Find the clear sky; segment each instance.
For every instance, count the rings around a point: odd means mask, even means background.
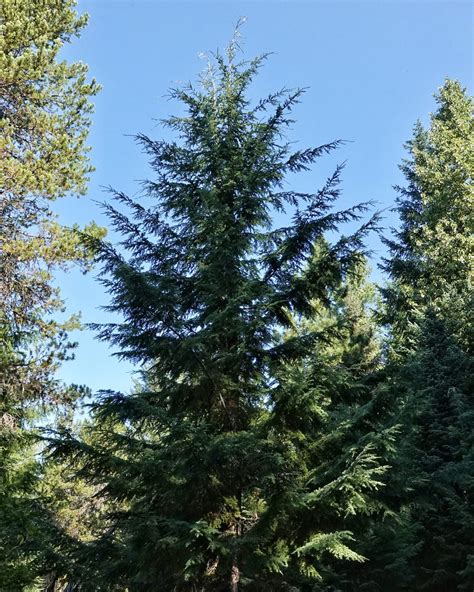
[[[108,199],[101,187],[111,185],[132,195],[139,190],[139,180],[149,176],[148,164],[130,136],[141,131],[159,139],[163,133],[156,120],[174,113],[175,106],[166,97],[167,89],[182,82],[193,81],[206,64],[199,54],[225,47],[240,16],[246,16],[242,42],[244,57],[273,52],[254,84],[251,94],[258,98],[284,86],[309,88],[302,102],[294,112],[296,121],[289,135],[302,147],[317,145],[338,138],[350,140],[333,158],[320,161],[315,171],[297,182],[308,190],[315,189],[336,162],[348,160],[343,179],[342,207],[369,199],[377,201],[379,209],[393,206],[395,194],[391,186],[402,181],[398,166],[404,155],[403,147],[418,117],[425,123],[435,107],[432,95],[447,77],[458,79],[473,92],[473,6],[470,2],[444,1],[333,1],[263,0],[250,2],[210,1],[79,0],[79,12],[89,12],[90,22],[82,37],[64,50],[65,59],[85,61],[103,89],[97,98],[90,138],[92,162],[96,168],[87,197],[66,199],[56,205],[61,220],[67,224],[94,220],[106,226],[107,222],[94,201]],[[90,386],[94,391],[111,388],[127,391],[132,383],[131,367],[113,357],[108,346],[97,341],[89,330],[71,335],[78,343],[75,360],[65,364],[59,376],[66,381]],[[100,309],[109,299],[92,274],[85,277],[74,271],[57,277],[70,312],[82,311],[83,322],[99,322],[109,318]],[[374,266],[384,251],[376,237],[369,241],[374,253]],[[386,228],[397,224],[396,216],[386,211]],[[377,281],[383,281],[379,272],[374,274]]]

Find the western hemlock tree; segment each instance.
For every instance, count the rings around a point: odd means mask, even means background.
[[[473,237],[474,217],[472,182],[474,167],[474,124],[472,114],[473,102],[458,82],[447,80],[437,97],[438,109],[432,116],[430,129],[426,131],[418,123],[413,139],[408,145],[411,157],[401,166],[409,184],[400,190],[399,210],[403,228],[389,245],[391,256],[385,263],[392,281],[384,292],[387,315],[392,335],[390,343],[390,360],[393,388],[398,397],[399,420],[403,425],[402,438],[392,474],[404,516],[410,515],[409,522],[401,521],[417,535],[412,550],[411,582],[404,589],[439,591],[472,589],[474,578],[472,566],[472,548],[474,532],[474,502],[472,422],[474,415],[472,372],[472,290],[474,243]],[[402,544],[407,543],[402,533]]]
[[[345,517],[370,510],[370,498],[384,470],[376,457],[377,439],[370,429],[356,439],[352,427],[364,412],[357,406],[331,414],[331,389],[321,389],[307,368],[317,343],[333,328],[315,325],[290,333],[304,316],[313,314],[313,299],[329,303],[332,294],[361,255],[363,235],[375,225],[374,218],[351,236],[342,237],[316,257],[323,234],[361,216],[366,204],[335,213],[331,207],[340,194],[340,166],[320,190],[310,193],[294,192],[285,185],[286,174],[306,171],[319,157],[336,149],[339,141],[295,152],[285,137],[291,113],[303,91],[280,91],[252,106],[246,91],[265,58],[236,64],[236,42],[231,43],[226,56],[216,55],[198,88],[191,86],[170,93],[185,106],[185,115],[170,118],[164,123],[177,134],[177,141],[157,141],[140,134],[137,139],[150,159],[154,177],[144,183],[143,202],[113,191],[117,206],[106,206],[115,228],[123,237],[120,250],[103,243],[99,257],[104,266],[104,282],[113,298],[109,310],[123,314],[124,322],[101,327],[101,337],[117,346],[119,355],[143,366],[143,387],[130,395],[104,391],[94,408],[96,424],[95,444],[84,442],[63,431],[55,441],[56,453],[76,460],[84,477],[104,486],[104,494],[122,508],[111,516],[112,526],[78,561],[89,567],[94,589],[163,590],[312,590],[334,563],[344,560],[364,560],[350,545],[353,534],[346,528]],[[292,222],[278,229],[271,224],[274,212],[287,212]]]

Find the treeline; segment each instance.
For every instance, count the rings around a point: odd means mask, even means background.
[[[175,141],[136,136],[150,164],[150,178],[138,199],[113,190],[105,208],[121,243],[113,246],[96,224],[66,228],[53,216],[52,201],[72,193],[84,195],[90,169],[86,144],[93,95],[99,90],[83,64],[65,64],[58,56],[61,46],[79,34],[87,19],[76,14],[73,0],[3,0],[0,9],[0,591],[313,592],[473,591],[474,583],[473,212],[474,129],[471,99],[458,81],[448,80],[439,91],[428,130],[417,123],[401,168],[406,182],[395,190],[400,226],[386,242],[385,284],[378,288],[370,282],[366,238],[384,223],[369,202],[338,210],[342,165],[319,188],[307,193],[292,190],[287,176],[304,172],[341,142],[295,151],[287,135],[292,112],[304,92],[280,90],[253,104],[246,93],[266,57],[241,62],[235,38],[223,55],[215,54],[198,84],[171,90],[183,114],[163,122],[174,133]],[[67,332],[79,325],[78,318],[60,321],[63,302],[53,283],[54,272],[72,266],[97,267],[110,298],[108,307],[124,321],[97,327],[97,334],[140,370],[130,395],[107,390],[93,395],[87,419],[78,422],[76,412],[89,390],[59,382],[56,368],[72,354]],[[286,213],[286,226],[275,226],[276,213]],[[347,222],[355,231],[343,234]]]

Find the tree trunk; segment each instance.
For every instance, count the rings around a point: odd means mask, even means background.
[[[231,581],[230,588],[231,592],[238,592],[239,586],[240,577],[240,573],[239,569],[237,565],[236,559],[234,559],[231,572]]]

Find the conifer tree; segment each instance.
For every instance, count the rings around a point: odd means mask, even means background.
[[[400,506],[399,527],[391,537],[399,542],[399,555],[405,555],[408,562],[403,585],[390,584],[374,589],[411,589],[435,591],[468,590],[473,587],[472,548],[474,529],[474,502],[472,421],[474,417],[472,370],[472,288],[474,244],[473,236],[474,216],[472,181],[474,166],[474,124],[472,114],[472,100],[458,82],[447,80],[437,96],[438,110],[431,116],[431,127],[427,131],[417,124],[412,142],[408,143],[410,158],[401,166],[409,185],[400,189],[399,210],[403,228],[389,244],[391,257],[385,262],[392,281],[384,292],[387,315],[391,332],[389,366],[393,391],[397,398],[398,418],[403,428],[388,490],[398,497]],[[398,567],[396,561],[391,561],[391,569]]]
[[[340,433],[337,425],[341,418],[351,417],[351,431],[344,436],[355,443],[369,434],[379,456],[389,469],[396,451],[395,445],[398,429],[391,415],[390,397],[387,397],[387,382],[382,337],[379,321],[379,302],[375,286],[368,279],[369,268],[363,259],[356,263],[341,283],[333,292],[329,302],[325,304],[317,300],[313,302],[314,314],[304,322],[311,322],[315,328],[327,327],[320,340],[310,353],[309,363],[313,385],[326,395],[326,414],[333,427],[327,427],[324,431],[333,435]],[[406,577],[406,558],[401,555],[399,545],[391,546],[394,530],[393,509],[397,505],[383,487],[381,494],[371,500],[371,504],[366,513],[356,513],[345,518],[346,527],[357,535],[357,549],[367,560],[363,562],[346,562],[335,569],[329,569],[325,581],[317,590],[332,591],[374,590],[373,585],[381,585],[380,589],[400,589],[399,585]],[[407,535],[406,553],[410,552],[410,539]],[[334,451],[329,457],[335,458]]]
[[[88,99],[98,91],[97,84],[86,82],[87,66],[80,63],[70,64],[58,60],[58,53],[62,45],[78,34],[87,21],[86,15],[79,17],[74,9],[75,0],[44,0],[40,3],[27,0],[5,0],[0,7],[0,267],[0,336],[2,371],[0,378],[3,399],[16,388],[12,397],[33,400],[46,390],[44,385],[48,375],[65,355],[65,331],[78,323],[74,318],[62,325],[52,318],[52,312],[62,309],[59,294],[52,286],[52,271],[76,262],[87,267],[91,254],[83,242],[77,228],[65,228],[58,223],[50,208],[50,202],[71,192],[83,195],[91,168],[85,144],[90,122],[89,117],[92,107]],[[102,236],[102,231],[92,224],[83,230],[95,236]],[[7,365],[8,351],[15,361]]]
[[[472,267],[474,243],[472,237],[474,209],[472,188],[473,152],[472,145],[474,130],[472,111],[472,100],[458,82],[447,80],[436,97],[438,108],[432,116],[430,129],[425,131],[419,121],[415,126],[413,138],[407,144],[409,158],[400,166],[408,182],[407,187],[396,187],[399,193],[398,206],[402,227],[387,244],[390,250],[390,257],[384,265],[392,281],[384,291],[388,319],[392,327],[394,346],[399,336],[410,352],[411,328],[417,333],[418,321],[429,307],[450,323],[451,329],[468,349],[472,346]]]
[[[140,134],[137,139],[150,159],[154,177],[144,183],[143,202],[114,191],[115,205],[106,206],[115,228],[123,237],[120,250],[104,243],[98,256],[104,267],[103,280],[113,300],[108,309],[123,314],[124,322],[100,327],[101,337],[115,345],[119,355],[143,366],[143,387],[130,395],[105,391],[94,407],[96,425],[95,442],[86,443],[66,432],[56,435],[55,454],[76,460],[83,476],[104,487],[103,494],[123,508],[110,516],[113,525],[78,561],[91,570],[84,580],[93,583],[93,589],[164,590],[311,590],[340,560],[364,560],[351,546],[352,533],[346,528],[345,516],[367,512],[383,471],[376,454],[377,438],[369,430],[355,439],[353,427],[363,413],[356,405],[338,414],[331,412],[331,390],[322,391],[306,370],[313,348],[329,329],[315,326],[289,334],[296,320],[312,313],[312,300],[327,301],[361,254],[363,235],[376,224],[373,219],[351,236],[343,236],[315,257],[322,236],[347,221],[358,219],[367,206],[361,205],[339,212],[331,210],[340,193],[340,166],[318,192],[293,192],[286,184],[285,175],[305,171],[321,156],[336,149],[338,141],[294,152],[285,135],[291,111],[301,98],[302,90],[276,92],[253,106],[247,97],[247,89],[266,57],[238,64],[235,39],[224,56],[217,54],[197,87],[178,88],[170,94],[185,107],[185,113],[164,122],[178,136],[176,141],[154,140]],[[292,217],[288,226],[274,228],[271,216],[278,211]]]
[[[88,268],[92,254],[76,228],[65,228],[58,223],[50,208],[51,201],[70,193],[83,194],[91,170],[85,145],[92,106],[88,99],[99,90],[94,82],[86,82],[87,67],[82,63],[70,64],[57,59],[61,46],[79,34],[87,19],[76,14],[74,0],[3,0],[0,4],[0,524],[0,589],[5,590],[21,590],[49,569],[52,558],[48,553],[54,546],[52,527],[54,521],[41,499],[39,482],[41,469],[34,452],[31,426],[39,416],[69,403],[77,397],[75,389],[62,387],[55,378],[55,371],[71,351],[66,331],[79,325],[75,316],[61,323],[57,317],[63,306],[59,293],[53,286],[53,271],[75,264]],[[98,237],[104,234],[94,223],[84,229],[86,233]]]

